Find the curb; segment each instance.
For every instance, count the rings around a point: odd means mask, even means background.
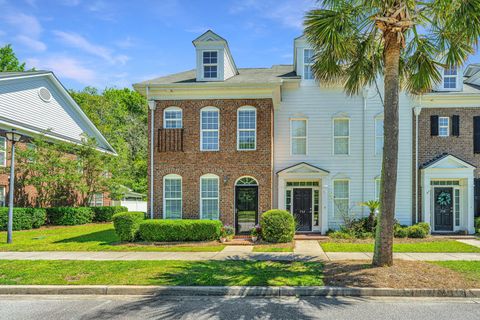
[[[339,296],[362,297],[459,297],[480,298],[480,289],[405,289],[383,288],[354,288],[321,286],[305,287],[274,287],[234,286],[230,287],[226,286],[110,286],[94,285],[90,286],[62,285],[57,286],[53,285],[39,286],[33,285],[2,285],[0,288],[0,295],[144,295],[167,296],[249,296],[271,297],[314,296]]]

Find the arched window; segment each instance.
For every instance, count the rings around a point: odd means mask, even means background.
[[[205,174],[200,179],[200,215],[201,219],[219,220],[219,176],[212,174]]]
[[[256,107],[246,106],[242,106],[237,111],[237,150],[256,150],[256,139],[257,117]]]
[[[258,184],[257,180],[251,177],[243,177],[239,179],[238,179],[236,183],[237,186],[257,186]]]
[[[174,174],[170,174],[163,177],[163,219],[182,219],[182,177],[178,175]]]
[[[177,107],[169,107],[164,110],[164,128],[167,129],[173,129],[182,128],[183,124],[182,123],[182,109],[181,109]]]
[[[219,109],[214,107],[205,107],[200,110],[200,126],[201,130],[200,145],[202,151],[219,151]]]

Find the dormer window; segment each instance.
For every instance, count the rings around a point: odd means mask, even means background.
[[[306,80],[313,80],[314,78],[313,72],[312,69],[313,62],[314,50],[312,49],[304,49],[304,66],[303,79]]]
[[[216,79],[218,76],[218,51],[203,51],[203,78],[208,79]]]
[[[458,77],[457,69],[456,67],[453,67],[445,69],[444,70],[443,85],[444,89],[456,89],[457,87],[457,75]]]

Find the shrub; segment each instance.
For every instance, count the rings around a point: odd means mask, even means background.
[[[140,223],[145,219],[145,214],[142,212],[121,212],[113,215],[112,219],[113,223],[116,233],[122,241],[127,241],[131,242],[137,239],[139,227]]]
[[[13,208],[13,230],[26,230],[34,228],[38,228],[45,224],[46,216],[45,209],[35,208]],[[0,230],[7,230],[8,220],[8,208],[4,207],[0,209]]]
[[[53,208],[47,208],[47,220],[49,224],[56,225],[79,225],[88,223],[92,222],[93,216],[93,212],[90,207],[55,207]]]
[[[295,222],[292,215],[287,211],[275,209],[266,212],[262,214],[261,218],[260,223],[262,230],[262,237],[265,241],[274,243],[285,242],[292,242],[295,232]]]
[[[477,217],[475,220],[475,228],[477,233],[480,233],[480,217]]]
[[[231,226],[223,226],[221,229],[220,237],[225,238],[228,240],[234,239],[233,238],[235,234],[235,229]]]
[[[92,210],[94,214],[93,221],[98,222],[108,222],[112,221],[112,216],[117,213],[121,212],[125,212],[129,210],[125,207],[121,206],[101,206],[99,207],[91,207]]]
[[[206,241],[217,240],[220,238],[223,225],[219,220],[177,220],[155,219],[157,220],[147,220],[142,222],[139,227],[139,235],[142,240],[152,242],[193,241]]]
[[[334,231],[329,233],[328,232],[328,236],[333,239],[354,239],[355,237],[354,235],[348,232],[342,231]]]
[[[425,230],[425,228],[421,226],[417,225],[414,225],[407,227],[407,233],[409,238],[425,238],[428,234]]]
[[[415,224],[420,227],[425,230],[425,232],[427,236],[430,232],[430,225],[428,223],[424,222],[420,222],[420,223]]]
[[[401,238],[406,238],[408,235],[408,231],[406,227],[399,227],[394,230],[394,237]]]

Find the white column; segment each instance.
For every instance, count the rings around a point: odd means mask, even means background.
[[[474,220],[474,184],[473,171],[472,174],[467,180],[467,204],[468,202],[467,209],[467,229],[469,234],[473,234],[475,233]]]
[[[322,193],[321,200],[321,233],[325,235],[328,230],[328,207],[329,199],[328,195],[329,189],[330,179],[325,177],[321,180]]]
[[[283,177],[279,176],[278,175],[277,186],[278,190],[277,197],[278,209],[284,210],[286,209],[285,204],[285,180]]]
[[[423,216],[423,221],[429,223],[431,231],[433,230],[433,226],[431,224],[431,200],[430,196],[431,190],[431,185],[430,187],[431,180],[429,176],[425,175],[423,176],[422,183],[423,188],[422,193],[422,198]]]

